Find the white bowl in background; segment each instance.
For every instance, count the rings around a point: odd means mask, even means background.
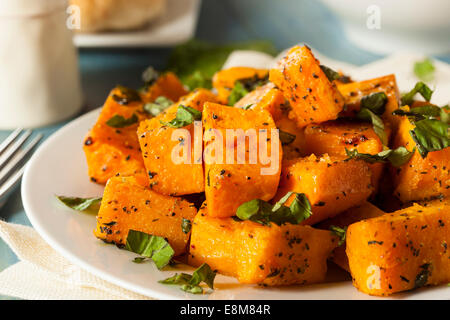
[[[320,0],[325,4],[339,17],[350,40],[360,47],[377,53],[412,52],[427,54],[441,54],[450,53],[450,0],[394,0]],[[374,18],[379,7],[380,28],[373,28],[374,24],[369,22],[370,29],[367,25],[368,19]]]

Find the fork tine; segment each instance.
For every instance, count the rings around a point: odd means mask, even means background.
[[[17,137],[22,131],[24,129],[20,128],[17,128],[0,144],[0,154],[4,152],[4,151]]]
[[[26,130],[18,139],[14,141],[12,145],[0,156],[0,167],[3,167],[7,162],[18,150],[28,138],[31,135],[32,131],[30,130]]]
[[[13,191],[16,185],[20,180],[23,174],[25,168],[24,164],[20,169],[13,174],[5,183],[0,186],[0,203],[4,204],[8,195]]]
[[[12,170],[19,164],[36,145],[41,139],[43,135],[39,134],[34,137],[32,141],[26,145],[26,147],[21,150],[19,150],[16,154],[0,171],[0,183],[2,183],[7,176],[11,174]]]

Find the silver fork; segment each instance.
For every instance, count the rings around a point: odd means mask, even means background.
[[[22,128],[18,128],[11,133],[4,141],[0,143],[0,207],[2,207],[6,201],[8,197],[14,190],[21,178],[23,174],[26,162],[24,161],[29,153],[38,143],[42,139],[42,134],[36,135],[27,145],[26,142],[30,137],[33,131],[29,130],[23,130]]]

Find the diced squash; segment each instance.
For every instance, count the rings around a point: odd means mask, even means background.
[[[219,273],[236,277],[242,283],[255,283],[269,285],[311,284],[324,281],[327,268],[326,260],[338,243],[338,238],[329,231],[319,230],[306,226],[288,224],[280,226],[274,224],[267,226],[249,221],[236,221],[232,218],[215,218],[210,216],[211,210],[207,210],[204,205],[195,218],[192,227],[189,260],[189,264],[196,266],[206,263],[214,270],[218,270]]]
[[[153,101],[160,96],[163,96],[173,101],[178,101],[180,98],[188,93],[181,82],[175,74],[171,72],[168,72],[163,74],[156,80],[154,84],[150,86],[144,95],[144,100],[149,102]]]
[[[380,139],[373,129],[372,124],[358,122],[344,121],[329,121],[321,124],[313,124],[309,125],[305,128],[304,135],[305,153],[310,154],[321,155],[326,153],[331,156],[346,155],[345,149],[351,150],[356,149],[361,153],[376,154],[383,151],[383,145]],[[384,167],[384,163],[375,163],[368,165],[372,171],[372,183],[374,190],[378,189],[379,180],[381,176]]]
[[[175,118],[178,107],[180,105],[193,108],[202,112],[203,104],[207,101],[216,101],[216,97],[211,91],[204,89],[199,89],[183,97],[180,101],[156,117],[142,122],[138,129],[138,133],[139,141],[146,170],[150,180],[150,187],[157,192],[166,195],[181,195],[204,192],[204,177],[202,161],[202,132],[201,125],[194,129],[194,124],[188,125],[180,130],[163,125],[161,121],[168,122]],[[178,135],[177,132],[190,135]]]
[[[363,292],[373,295],[383,296],[424,286],[450,282],[450,250],[448,246],[450,242],[450,206],[425,207],[417,205],[375,218],[364,220],[350,225],[347,231],[347,254],[354,285]]]
[[[228,97],[234,87],[236,81],[240,80],[253,79],[258,80],[267,78],[268,74],[268,70],[264,69],[258,69],[247,67],[234,67],[222,70],[221,70],[216,73],[213,78],[213,86],[217,91],[218,99],[219,103],[226,105],[228,104]]]
[[[235,107],[242,108],[247,108],[252,110],[259,109],[267,110],[272,116],[278,129],[295,136],[295,139],[291,142],[282,146],[284,159],[293,159],[307,155],[304,151],[304,147],[303,128],[297,127],[296,121],[289,118],[288,116],[291,108],[286,100],[280,90],[276,89],[272,83],[269,83],[251,92],[245,96],[235,104]]]
[[[301,127],[311,123],[319,123],[337,118],[344,105],[344,99],[337,89],[334,83],[330,82],[321,68],[319,62],[313,55],[311,51],[307,46],[296,46],[291,48],[285,57],[279,61],[275,68],[270,70],[270,81],[274,83],[282,92],[285,97],[289,102],[292,108],[289,114],[289,118],[296,120],[298,126]]]
[[[176,256],[186,252],[186,247],[190,233],[183,232],[182,226],[182,219],[193,221],[197,211],[194,205],[180,198],[165,196],[154,192],[147,187],[143,187],[135,181],[133,177],[112,177],[108,182],[105,188],[101,205],[97,218],[97,226],[94,232],[95,236],[107,242],[114,243],[118,245],[125,245],[129,230],[134,230],[166,238],[174,250]]]
[[[345,160],[345,157],[341,157],[324,155],[320,158],[313,155],[295,160],[284,161],[282,170],[279,189],[274,199],[276,201],[282,198],[287,192],[291,191],[299,193],[304,193],[310,201],[312,208],[312,213],[311,217],[305,220],[302,224],[312,225],[316,223],[332,217],[352,207],[362,204],[368,198],[372,191],[371,180],[371,172],[366,162],[359,160]],[[294,195],[285,203],[288,205],[292,202]]]
[[[117,114],[127,119],[131,117],[135,114],[139,120],[143,120],[148,117],[142,110],[143,103],[139,101],[135,101],[131,102],[126,105],[121,105],[116,99],[121,96],[121,91],[118,87],[111,91],[103,107],[97,122],[87,135],[84,141],[83,149],[87,160],[89,177],[94,182],[104,184],[111,177],[119,173],[125,176],[132,175],[145,174],[145,170],[136,133],[138,122],[129,126],[121,128],[114,128],[105,123]]]
[[[354,117],[359,112],[361,99],[365,96],[378,92],[384,92],[386,95],[388,100],[385,106],[385,111],[382,119],[391,124],[392,129],[396,130],[398,121],[397,117],[392,115],[392,112],[399,107],[399,103],[400,95],[395,76],[393,73],[382,77],[362,81],[336,85],[338,89],[344,97],[345,101],[345,107],[340,116],[349,117]]]
[[[329,230],[331,226],[336,226],[342,228],[347,227],[353,223],[363,220],[381,216],[386,213],[380,209],[369,202],[365,202],[364,204],[351,208],[340,214],[330,219],[328,219],[318,224],[317,227],[321,229]],[[345,251],[346,249],[346,245],[345,243],[333,250],[333,255],[331,256],[331,260],[343,269],[350,272],[348,263],[348,259]]]
[[[422,158],[417,149],[409,161],[399,168],[393,168],[394,184],[394,194],[404,203],[416,200],[430,199],[439,195],[450,196],[450,147],[439,151],[429,152],[425,158]],[[411,152],[415,147],[415,143],[412,138],[409,131],[415,128],[406,117],[400,117],[397,133],[394,140],[394,147],[404,146]]]
[[[206,184],[205,188],[206,200],[211,211],[210,215],[216,217],[227,217],[234,216],[237,208],[243,203],[255,199],[270,200],[275,195],[279,181],[281,168],[282,152],[280,141],[271,141],[272,130],[277,128],[270,114],[264,110],[244,110],[212,103],[205,103],[202,119],[205,132],[204,142]],[[235,135],[227,139],[226,129],[240,129],[243,135],[249,130],[249,136],[254,138],[249,139],[244,136],[240,143]],[[260,148],[260,144],[267,145],[267,153]],[[237,158],[242,145],[242,158]],[[221,155],[219,149],[223,150]],[[261,154],[268,157],[263,158]]]

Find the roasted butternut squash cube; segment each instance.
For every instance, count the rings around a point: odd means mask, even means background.
[[[147,114],[142,111],[143,101],[131,101],[125,105],[120,101],[122,93],[120,88],[116,88],[111,91],[103,107],[96,123],[87,135],[84,141],[83,149],[87,160],[89,177],[94,182],[104,184],[111,177],[119,173],[123,175],[130,175],[145,174],[145,170],[142,157],[140,151],[136,131],[140,121],[148,118]],[[134,114],[138,120],[133,124],[120,128],[116,128],[109,126],[106,122],[117,115],[121,116],[126,119],[132,118]]]
[[[366,202],[361,205],[351,208],[336,216],[330,219],[325,220],[317,225],[317,228],[327,230],[329,230],[331,226],[334,226],[342,228],[346,228],[353,223],[358,222],[362,220],[381,216],[386,213],[380,209],[369,202]],[[334,250],[330,260],[346,271],[350,272],[348,263],[348,259],[345,251],[346,249],[346,244],[344,243],[338,247]]]
[[[283,163],[279,188],[274,200],[277,201],[283,197],[287,192],[291,191],[305,194],[311,204],[312,210],[312,215],[302,223],[304,224],[311,225],[332,217],[350,208],[364,203],[371,193],[373,188],[371,184],[371,173],[367,163],[361,160],[347,160],[343,157],[323,155],[320,159],[313,154],[311,156],[294,160],[288,160]],[[290,205],[295,195],[294,194],[285,204]]]
[[[144,94],[144,100],[148,102],[153,101],[160,96],[163,96],[173,101],[178,101],[180,98],[188,93],[184,86],[175,74],[171,72],[166,72],[159,77],[154,84],[150,86]]]
[[[133,177],[112,177],[108,182],[105,189],[100,209],[97,218],[97,226],[94,232],[96,237],[105,241],[119,245],[125,245],[129,230],[134,230],[166,238],[169,243],[174,250],[176,255],[180,255],[186,252],[186,247],[190,233],[185,233],[182,228],[182,223],[183,219],[193,221],[197,211],[194,205],[180,198],[172,197],[161,195],[137,183]]]
[[[193,108],[202,112],[203,104],[207,101],[216,101],[216,96],[208,90],[204,89],[199,89],[184,97],[177,103],[156,117],[142,122],[138,129],[138,134],[140,146],[146,170],[150,180],[150,187],[157,192],[162,194],[174,196],[204,192],[204,177],[202,161],[202,132],[201,123],[188,125],[181,130],[164,125],[161,121],[168,122],[176,117],[177,110],[180,105]]]
[[[304,136],[305,153],[310,154],[321,155],[326,153],[332,156],[346,156],[346,149],[350,150],[357,149],[359,153],[376,154],[383,151],[383,145],[380,139],[375,132],[371,124],[366,123],[338,120],[340,121],[330,121],[319,124],[312,124],[305,127]],[[378,189],[379,180],[383,171],[384,164],[380,163],[369,164],[372,171],[372,183],[374,190]]]
[[[363,292],[373,295],[383,296],[420,287],[450,282],[450,250],[448,246],[450,239],[450,206],[424,207],[416,204],[411,207],[378,217],[361,221],[350,225],[347,231],[346,250],[354,286]]]
[[[242,203],[255,199],[269,200],[275,195],[279,181],[281,168],[282,151],[280,141],[272,138],[276,128],[271,116],[266,110],[244,110],[212,103],[205,103],[202,119],[205,131],[204,142],[204,155],[206,180],[205,193],[208,207],[211,211],[210,215],[217,217],[227,217],[234,216],[237,209]],[[265,146],[266,150],[260,147]],[[229,135],[227,139],[227,130]]]
[[[214,270],[226,275],[234,276],[242,283],[273,285],[307,284],[323,282],[327,271],[327,259],[338,243],[338,239],[329,231],[314,229],[308,226],[287,224],[280,226],[274,224],[267,226],[249,221],[237,221],[232,218],[215,218],[208,215],[211,211],[206,209],[204,204],[195,218],[192,227],[189,260],[189,264],[196,266],[206,263]]]
[[[263,109],[268,111],[272,116],[278,129],[282,131],[280,135],[284,132],[294,137],[293,141],[282,141],[283,155],[284,159],[294,159],[306,155],[304,145],[303,128],[298,127],[295,120],[290,119],[288,115],[291,108],[286,100],[280,90],[276,89],[272,83],[269,83],[251,92],[245,96],[235,104],[235,107],[254,110],[257,109]]]
[[[228,98],[231,92],[235,85],[236,81],[240,80],[253,82],[266,79],[268,75],[268,70],[264,69],[257,69],[249,67],[234,67],[218,71],[213,77],[212,82],[213,86],[217,91],[218,99],[219,103],[226,105],[228,104]]]
[[[446,148],[439,151],[429,152],[425,158],[422,158],[417,149],[409,161],[399,168],[393,168],[394,193],[401,201],[405,203],[416,200],[430,199],[439,196],[450,196],[450,148]],[[415,143],[410,134],[410,130],[414,130],[414,125],[409,121],[407,117],[400,117],[397,133],[394,140],[394,148],[401,146],[405,147],[411,152],[415,147]]]
[[[337,89],[334,83],[330,82],[325,74],[322,70],[319,62],[313,55],[310,49],[306,46],[295,46],[289,50],[285,57],[279,61],[276,67],[270,70],[270,75],[269,79],[280,89],[292,108],[289,114],[289,118],[296,120],[298,126],[301,127],[311,123],[320,123],[329,120],[333,120],[337,118],[344,106],[344,99]]]
[[[343,96],[345,101],[345,107],[339,116],[348,117],[354,117],[359,112],[360,108],[361,99],[373,93],[384,92],[388,98],[385,107],[385,111],[382,119],[391,124],[392,129],[396,130],[398,122],[397,116],[391,115],[394,110],[398,109],[399,105],[400,95],[395,76],[393,73],[385,76],[358,82],[355,82],[343,84],[338,84],[337,87],[340,92]]]

